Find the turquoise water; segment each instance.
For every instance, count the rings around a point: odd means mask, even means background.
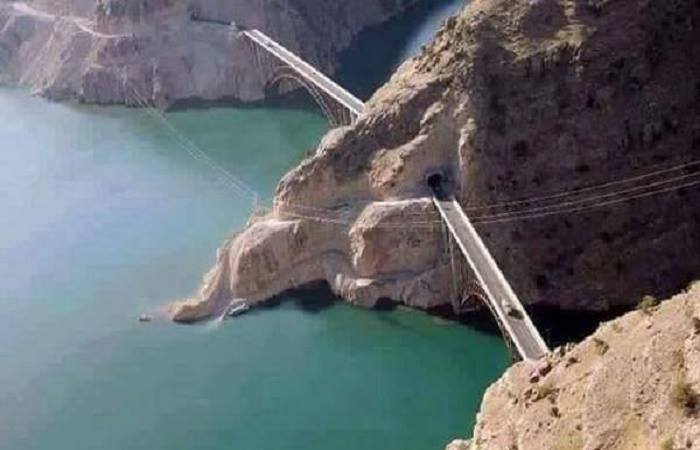
[[[462,326],[439,325],[421,313],[402,311],[378,313],[335,304],[316,313],[289,301],[277,308],[251,314],[215,329],[211,325],[179,326],[164,322],[137,324],[136,315],[195,289],[222,239],[234,228],[243,224],[250,204],[211,179],[208,169],[195,163],[159,125],[138,109],[78,107],[49,103],[18,90],[1,89],[0,94],[0,300],[0,448],[5,450],[54,449],[327,449],[364,449],[401,450],[439,448],[449,437],[468,432],[484,387],[499,375],[508,360],[500,340]],[[327,125],[314,113],[280,109],[213,110],[170,113],[169,118],[208,153],[261,192],[270,193],[277,178],[317,141]]]
[[[213,260],[215,249],[228,234],[244,224],[252,202],[215,180],[210,169],[192,159],[167,130],[141,110],[62,105],[34,98],[22,90],[2,88],[0,92],[0,389],[0,450],[22,450],[319,449],[408,450],[439,449],[453,436],[469,434],[484,388],[502,372],[508,359],[500,339],[463,326],[441,324],[423,314],[409,311],[371,312],[336,303],[318,309],[291,298],[276,308],[255,312],[224,325],[179,326],[163,321],[140,325],[135,319],[140,313],[192,292]],[[168,113],[168,120],[210,156],[264,196],[270,196],[279,177],[316,144],[328,125],[314,112],[280,108],[219,108]]]

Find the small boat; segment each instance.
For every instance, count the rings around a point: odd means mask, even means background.
[[[152,320],[152,316],[144,313],[145,314],[141,314],[138,318],[138,321],[144,323],[151,322]]]
[[[244,303],[239,303],[237,304],[231,305],[226,312],[226,316],[229,317],[235,317],[244,313],[250,310],[250,306],[248,304]]]

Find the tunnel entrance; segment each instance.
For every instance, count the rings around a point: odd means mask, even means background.
[[[436,172],[429,174],[426,178],[426,182],[429,187],[433,192],[438,199],[444,199],[446,196],[444,184],[445,184],[445,175],[441,172]]]

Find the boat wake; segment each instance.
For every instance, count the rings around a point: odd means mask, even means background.
[[[210,333],[208,332],[213,332],[220,328],[223,323],[223,319],[221,317],[217,317],[205,323],[204,328],[205,332]]]
[[[211,320],[206,324],[205,329],[208,331],[213,331],[217,329],[227,320],[235,317],[241,315],[250,310],[250,306],[246,302],[239,299],[236,299],[231,302],[223,312],[217,317]]]

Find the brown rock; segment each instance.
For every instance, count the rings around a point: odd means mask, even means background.
[[[37,93],[56,100],[78,99],[83,102],[103,104],[122,103],[139,107],[146,103],[165,108],[178,101],[194,99],[255,101],[264,98],[266,85],[275,75],[271,67],[260,67],[255,64],[249,44],[226,25],[232,21],[249,28],[259,28],[324,71],[333,73],[338,55],[363,28],[380,23],[409,6],[414,1],[388,2],[377,0],[355,0],[340,2],[320,0],[194,0],[186,2],[173,0],[37,0],[15,7],[12,2],[0,2],[0,81],[28,85]],[[192,21],[193,15],[211,22]]]
[[[687,442],[700,442],[700,421],[688,407],[688,399],[697,394],[700,399],[700,337],[693,332],[691,317],[700,310],[700,285],[663,303],[652,318],[633,312],[612,322],[624,326],[625,334],[616,333],[611,325],[604,325],[592,336],[571,350],[581,360],[577,365],[553,370],[546,379],[550,390],[557,390],[556,405],[545,402],[530,403],[530,407],[509,401],[509,393],[514,390],[530,389],[529,368],[525,363],[516,364],[486,391],[477,420],[473,441],[479,450],[501,450],[517,445],[518,450],[535,450],[561,448],[602,449],[622,448],[661,449],[666,441],[676,442],[675,448],[681,448]],[[611,342],[615,352],[615,358],[600,358],[597,354],[595,339]],[[556,426],[534,426],[547,423],[552,417],[556,418]],[[654,331],[650,331],[645,325],[646,319],[654,322]]]
[[[439,168],[450,174],[456,193],[523,302],[572,310],[597,310],[636,303],[643,294],[666,295],[681,289],[700,268],[700,195],[696,185],[677,189],[685,179],[683,170],[650,174],[700,157],[700,28],[687,25],[700,21],[700,5],[695,1],[631,0],[596,3],[543,0],[539,1],[475,0],[437,36],[421,55],[405,63],[367,105],[367,112],[355,125],[331,132],[313,155],[281,180],[269,226],[274,227],[290,208],[301,207],[319,217],[297,219],[301,222],[321,221],[340,215],[325,262],[317,262],[320,251],[310,245],[299,247],[311,269],[302,272],[328,282],[333,291],[353,302],[370,306],[384,296],[419,307],[456,302],[452,271],[435,214],[429,207],[425,175]],[[271,272],[257,260],[246,259],[251,265],[220,278],[255,299],[289,287],[284,271]],[[269,241],[257,240],[255,246],[270,256],[285,254],[274,247],[283,243],[270,235]],[[227,247],[232,253],[249,245],[240,243]],[[277,267],[291,267],[290,261],[279,260]],[[262,273],[261,281],[242,279]],[[663,193],[650,190],[653,186],[666,188]],[[236,239],[248,239],[251,235],[245,231]],[[230,254],[231,262],[246,255]],[[456,265],[464,267],[464,259],[456,258]],[[342,214],[335,211],[348,205]]]

